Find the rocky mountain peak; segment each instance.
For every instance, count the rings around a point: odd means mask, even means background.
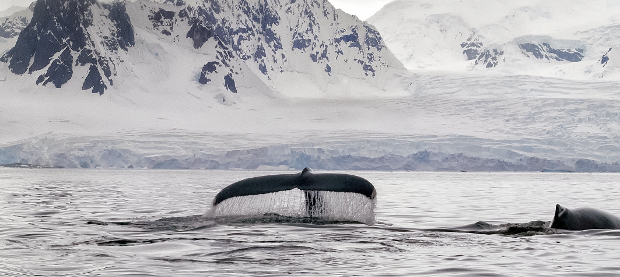
[[[122,76],[135,74],[135,65],[142,61],[134,55],[142,50],[132,51],[138,40],[147,47],[184,49],[196,54],[196,60],[203,61],[201,65],[160,64],[151,68],[166,67],[166,71],[179,71],[175,66],[191,66],[200,73],[192,81],[199,85],[214,86],[233,93],[237,92],[239,80],[258,80],[275,91],[285,90],[288,83],[301,79],[314,83],[319,90],[340,90],[330,84],[342,83],[341,78],[360,79],[381,91],[389,80],[404,68],[385,46],[380,35],[374,28],[335,8],[327,0],[293,0],[284,2],[273,0],[220,0],[187,2],[182,0],[162,0],[127,2],[100,3],[96,0],[49,0],[36,2],[32,19],[20,34],[14,47],[2,56],[13,74],[38,74],[36,84],[43,85],[51,84],[59,88],[71,80],[82,82],[82,89],[101,94],[112,86],[123,70]],[[147,49],[159,63],[164,63],[160,52]]]
[[[51,83],[58,88],[73,78],[75,66],[88,67],[88,72],[83,81],[83,90],[92,89],[92,92],[102,94],[109,84],[113,84],[112,79],[114,63],[103,51],[114,52],[120,49],[126,49],[134,43],[133,29],[123,3],[117,2],[110,4],[100,4],[93,0],[80,1],[70,0],[49,0],[38,1],[34,8],[33,17],[29,24],[20,34],[15,46],[3,56],[2,60],[9,63],[9,69],[15,74],[40,74],[35,83],[45,85]],[[109,35],[95,37],[98,33],[92,33],[90,28],[101,22],[101,18],[107,19]]]

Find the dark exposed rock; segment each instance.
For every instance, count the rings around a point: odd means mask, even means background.
[[[216,71],[217,69],[217,67],[215,66],[221,65],[217,62],[208,62],[203,68],[203,70],[209,73],[212,73]]]
[[[73,0],[48,0],[37,2],[31,22],[20,34],[15,46],[3,57],[9,64],[9,68],[13,73],[21,75],[27,72],[31,74],[47,67],[47,71],[37,79],[37,84],[45,84],[52,83],[59,88],[73,77],[73,61],[77,61],[75,65],[84,66],[89,65],[89,73],[82,87],[86,89],[93,88],[93,92],[102,94],[106,87],[103,78],[98,70],[92,70],[93,67],[100,68],[112,84],[109,61],[96,51],[95,43],[87,30],[93,23],[93,16],[91,6],[99,4],[94,0],[79,1]],[[126,50],[135,44],[133,28],[125,9],[124,3],[117,2],[101,6],[108,11],[107,16],[116,28],[112,32],[115,36],[103,38],[103,46],[109,51]],[[57,59],[52,58],[60,53]]]
[[[503,51],[496,49],[489,49],[482,51],[480,55],[477,58],[475,62],[476,65],[481,64],[488,68],[494,67],[498,65],[500,61],[504,61],[503,60],[504,51]]]
[[[117,35],[113,38],[109,38],[113,41],[109,44],[111,50],[118,50],[117,45],[121,49],[127,51],[129,46],[130,47],[135,45],[135,37],[133,27],[128,14],[127,14],[125,5],[121,2],[115,2],[110,5],[102,5],[109,10],[109,19],[114,23],[116,27],[115,34]]]
[[[293,49],[296,49],[303,50],[309,47],[310,46],[312,41],[309,39],[297,39],[293,41]]]
[[[221,65],[219,62],[213,61],[214,62],[210,62],[203,66],[199,81],[202,84],[206,84],[212,80],[207,77],[207,76],[212,73],[216,72],[218,67]]]
[[[555,60],[559,61],[578,62],[582,60],[584,56],[584,50],[579,48],[575,49],[555,49],[548,43],[535,44],[531,43],[523,43],[518,45],[526,55],[529,56],[531,55],[538,59]]]
[[[28,25],[31,20],[32,16],[32,12],[34,8],[34,2],[29,8],[21,12],[16,13],[13,15],[4,18],[0,18],[0,37],[7,38],[13,38],[18,36]]]
[[[482,46],[483,48],[483,43],[481,42],[480,41],[479,37],[474,33],[468,38],[466,42],[461,43],[460,45],[463,50],[463,54],[467,57],[467,60],[474,60],[478,59],[478,58],[483,51]]]
[[[45,85],[51,82],[57,87],[55,88],[60,88],[64,84],[70,80],[73,74],[73,57],[69,48],[67,47],[58,58],[54,60],[48,68],[46,74],[42,75],[44,79],[40,79],[43,83]],[[39,81],[36,83],[40,83]]]
[[[382,39],[379,32],[375,30],[368,26],[364,26],[366,30],[366,35],[365,44],[367,45],[368,49],[373,48],[378,49],[376,50],[381,51],[383,48]]]
[[[190,38],[193,40],[193,45],[195,49],[200,49],[207,40],[215,36],[214,32],[203,24],[197,20],[194,20],[192,26],[185,37]]]
[[[350,47],[354,48],[358,48],[361,49],[361,45],[359,40],[359,36],[357,31],[357,27],[354,27],[354,28],[350,30],[351,34],[342,35],[341,37],[335,38],[335,42],[338,43],[344,42],[346,44]],[[375,43],[375,41],[373,38],[372,42]]]
[[[611,52],[612,48],[608,48],[610,49],[601,57],[600,62],[603,66],[604,68],[607,64],[607,63],[609,60],[608,54]]]
[[[606,65],[609,59],[607,55],[603,55],[603,57],[601,59],[601,63],[604,67]]]
[[[85,66],[83,65],[90,64],[96,64],[97,60],[94,53],[91,49],[85,48],[80,53],[76,61],[76,65]]]
[[[91,89],[92,87],[92,93],[99,93],[100,95],[104,93],[105,89],[107,89],[107,86],[103,83],[101,75],[97,67],[93,64],[91,64],[89,70],[89,72],[83,84],[82,89],[83,90]]]
[[[160,31],[160,33],[168,36],[172,35],[176,21],[175,18],[176,13],[174,11],[170,11],[160,8],[159,9],[151,12],[152,13],[148,15],[148,19],[152,22],[153,29]]]
[[[168,11],[160,8],[158,11],[152,13],[149,17],[149,18],[153,23],[154,24],[160,26],[164,25],[168,25],[169,26],[174,24],[172,22],[175,16],[175,12],[171,11]]]
[[[235,83],[235,82],[232,76],[232,72],[231,74],[229,74],[224,77],[225,83],[225,88],[234,93],[237,93],[237,89]]]
[[[366,71],[366,75],[368,76],[369,74],[373,76],[375,75],[375,71],[373,67],[371,66],[373,65],[365,64],[363,66],[363,70]]]

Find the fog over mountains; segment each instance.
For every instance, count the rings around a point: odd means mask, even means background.
[[[596,20],[585,19],[559,24],[571,12],[544,2],[474,1],[464,7],[456,1],[394,1],[365,23],[335,8],[326,0],[248,0],[238,1],[166,0],[111,2],[65,0],[45,0],[0,20],[0,164],[79,168],[260,169],[310,168],[340,170],[556,171],[620,171],[620,106],[615,61],[614,15],[600,7]]]

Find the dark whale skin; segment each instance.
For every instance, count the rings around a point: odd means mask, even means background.
[[[569,209],[557,204],[553,221],[550,227],[555,229],[576,230],[601,229],[620,229],[620,218],[603,211],[591,208],[587,208]]]
[[[215,197],[213,201],[213,207],[225,200],[233,197],[271,193],[281,191],[290,190],[296,188],[305,191],[320,191],[349,192],[362,194],[370,199],[374,199],[376,195],[376,191],[373,185],[365,179],[357,176],[346,174],[333,173],[313,174],[309,168],[305,168],[301,173],[295,174],[287,174],[263,176],[245,179],[234,183],[221,190]]]

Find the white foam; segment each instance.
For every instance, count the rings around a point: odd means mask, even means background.
[[[322,192],[309,192],[314,197],[320,195],[315,211],[306,211],[306,201],[304,192],[298,189],[278,192],[265,194],[235,197],[227,199],[212,207],[206,216],[215,217],[240,216],[262,216],[266,214],[276,214],[281,216],[294,217],[308,217],[319,218],[323,220],[336,221],[350,221],[361,222],[367,224],[373,224],[375,219],[374,210],[376,202],[376,198],[371,200],[363,195],[357,193],[321,191]]]

